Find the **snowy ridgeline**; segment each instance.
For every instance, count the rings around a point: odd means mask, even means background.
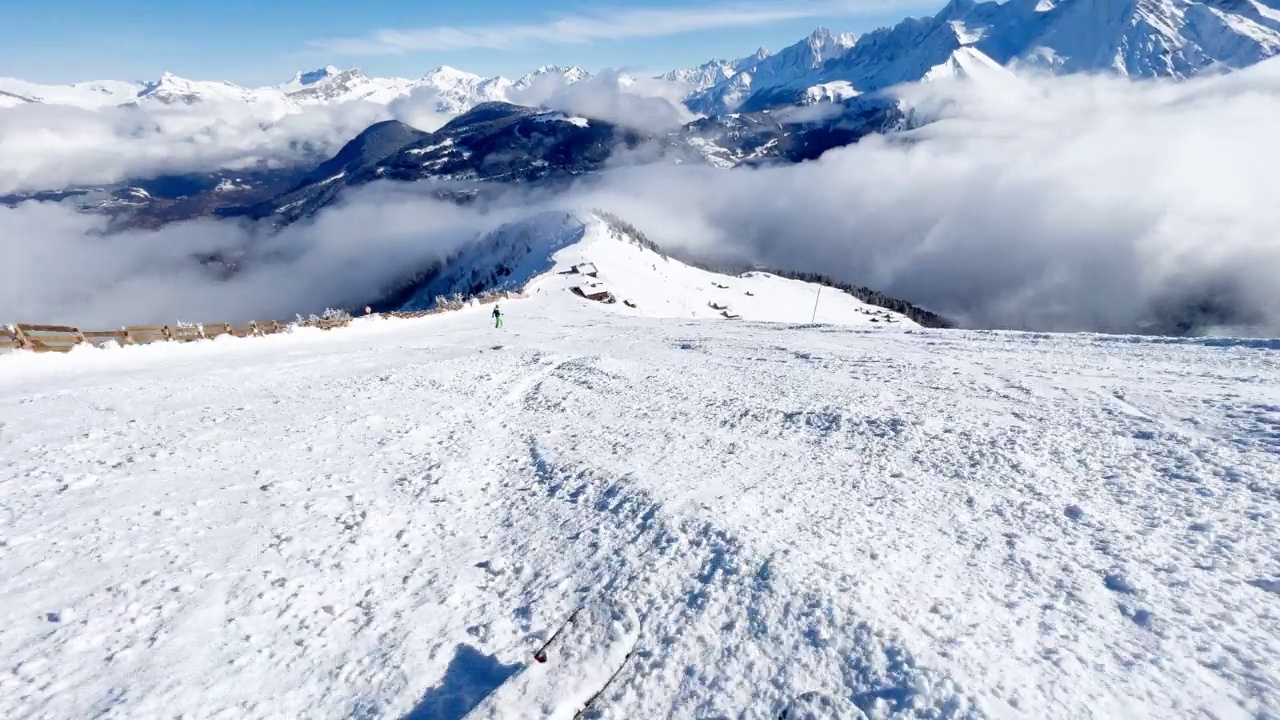
[[[608,294],[614,302],[604,305],[610,312],[639,317],[744,319],[758,321],[919,328],[920,324],[907,315],[941,321],[928,312],[874,293],[863,294],[895,309],[869,304],[850,292],[758,271],[732,276],[701,269],[672,258],[626,223],[610,214],[550,211],[498,227],[407,288],[395,292],[382,306],[414,312],[431,307],[442,297],[518,290],[563,300],[576,291],[585,296]]]
[[[1275,345],[802,325],[643,317],[621,303],[603,306],[568,293],[569,274],[541,279],[528,300],[505,302],[506,328],[493,329],[482,306],[417,320],[359,319],[346,330],[0,359],[0,718],[351,718],[570,717],[587,701],[605,718],[778,717],[783,707],[825,711],[825,717],[1271,717],[1280,711],[1280,366]],[[643,296],[639,278],[611,278],[645,313],[679,313],[677,298]],[[573,244],[607,274],[611,258]],[[531,656],[560,628],[543,664]]]

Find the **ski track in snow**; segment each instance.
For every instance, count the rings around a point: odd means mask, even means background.
[[[0,360],[0,717],[457,718],[522,665],[579,603],[597,599],[633,606],[643,624],[637,652],[588,717],[635,718],[774,717],[792,699],[813,691],[874,717],[1274,717],[1280,704],[1280,362],[1272,349],[1009,333],[914,331],[629,318],[570,300],[507,302],[508,328],[493,330],[482,307],[419,320],[361,321],[348,330]]]

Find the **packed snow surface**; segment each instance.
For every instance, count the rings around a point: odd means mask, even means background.
[[[485,305],[416,320],[363,319],[346,329],[176,345],[0,357],[0,718],[386,718],[567,717],[601,687],[604,665],[621,668],[591,707],[606,718],[776,718],[783,707],[844,717],[1255,718],[1280,714],[1280,369],[1275,343],[999,333],[642,317],[569,295],[555,275],[523,300],[502,302],[507,326],[495,330]],[[531,656],[579,605],[599,621],[568,629],[544,665]]]

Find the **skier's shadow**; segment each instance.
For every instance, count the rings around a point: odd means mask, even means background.
[[[401,720],[460,720],[489,694],[522,668],[521,664],[503,665],[493,657],[483,654],[471,646],[459,644],[455,651],[455,655],[438,685],[428,689],[416,707]]]

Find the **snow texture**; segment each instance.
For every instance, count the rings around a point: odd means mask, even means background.
[[[549,695],[563,712],[599,689],[601,673],[635,637],[635,654],[592,706],[597,717],[842,717],[897,718],[1273,717],[1280,712],[1280,557],[1280,346],[1273,341],[942,331],[860,324],[767,323],[674,315],[717,291],[748,315],[746,288],[778,288],[776,316],[808,314],[810,305],[774,278],[703,277],[585,221],[580,238],[551,250],[552,269],[528,288],[529,300],[503,301],[507,327],[494,329],[484,305],[414,320],[362,318],[346,329],[186,344],[0,356],[0,717],[379,718],[542,717]],[[567,269],[584,261],[639,310],[570,295]],[[596,615],[537,668],[531,656],[579,605]]]

